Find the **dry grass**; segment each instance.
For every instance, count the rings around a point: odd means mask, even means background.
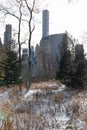
[[[0,130],[20,130],[30,129],[28,130],[37,129],[39,130],[39,129],[44,127],[44,125],[48,127],[49,130],[51,127],[48,122],[43,115],[43,113],[41,113],[37,116],[32,115],[32,113],[26,113],[28,112],[20,113],[20,114],[15,111],[14,109],[14,105],[17,105],[20,100],[21,102],[19,93],[20,89],[20,86],[18,85],[12,85],[14,86],[9,86],[9,88],[4,87],[3,89],[1,86],[0,91],[2,93],[7,90],[9,91],[9,95],[10,99],[7,99],[3,100],[2,104],[2,108],[0,109],[4,112],[8,119],[9,120],[2,120],[2,125],[0,127],[1,127]],[[48,81],[50,82],[46,82],[34,83],[32,84],[31,89],[37,89],[46,90],[46,92],[51,90],[53,89],[48,86],[51,84],[57,84],[59,85],[60,83],[56,81]],[[27,85],[23,84],[21,86],[21,91],[25,90]],[[55,112],[52,110],[51,109],[49,113],[52,115],[55,115]],[[36,97],[40,98],[40,97],[39,93],[36,93]],[[35,122],[37,122],[36,127],[35,124]],[[55,90],[55,85],[54,88]],[[26,107],[28,107],[27,105]],[[34,128],[35,126],[36,128]]]
[[[61,85],[60,81],[52,80],[51,80],[44,82],[34,83],[31,85],[31,89],[42,89],[40,90],[45,89],[50,89],[49,86],[50,84],[54,84],[52,85],[57,84],[58,86],[62,86]]]
[[[69,125],[70,126],[67,126],[66,130],[73,130],[73,127]]]
[[[2,124],[0,130],[28,130],[26,129],[33,130],[33,129],[36,130],[43,129],[45,125],[48,129],[48,130],[52,129],[52,127],[49,123],[45,117],[43,112],[38,113],[38,115],[33,115],[30,111],[30,113],[25,112],[21,113],[17,113],[14,108],[14,105],[16,105],[21,101],[19,93],[20,89],[20,86],[14,85],[8,89],[9,91],[10,99],[5,99],[2,104],[2,108],[1,108],[3,112],[7,115],[8,119],[7,121],[3,120],[2,119]],[[74,122],[73,121],[73,120],[77,120],[79,118],[87,124],[87,104],[84,103],[87,99],[87,97],[86,93],[82,92],[80,92],[76,94],[69,100],[73,100],[73,104],[71,104],[72,116],[70,120],[70,123]],[[56,91],[61,85],[59,81],[50,81],[46,82],[34,83],[31,85],[31,89],[38,89],[45,90],[47,94],[47,92],[55,89]],[[61,91],[60,93],[54,96],[54,99],[55,103],[60,104],[63,100],[65,98],[63,93]],[[55,110],[51,109],[48,112],[51,117],[54,118],[55,118]],[[41,93],[38,92],[34,95],[37,100],[40,98],[41,98]],[[22,83],[21,88],[22,91],[26,89],[26,85]],[[58,86],[49,87],[50,84],[57,84]],[[4,92],[7,88],[6,89],[0,88],[0,92]],[[83,106],[82,102],[83,103],[85,104]],[[66,129],[70,129],[69,127]],[[72,130],[73,130],[72,126],[71,129]],[[33,106],[35,105],[34,103]],[[25,106],[28,107],[30,106]],[[84,106],[84,110],[83,108]],[[32,102],[33,104],[33,101]],[[50,108],[50,105],[49,106]]]
[[[82,118],[81,116],[82,121],[84,121],[87,125],[87,113],[83,113]]]
[[[64,99],[64,95],[62,93],[60,94],[59,94],[54,97],[54,101],[57,103],[62,103],[60,102]]]
[[[45,89],[52,89],[48,87],[50,86],[48,85],[53,84],[54,85],[55,84],[59,85],[57,87],[60,86],[61,86],[61,82],[56,80],[50,80],[48,81],[42,82],[40,81],[39,83],[35,82],[37,83],[32,83],[31,85],[31,89],[42,89],[40,90]],[[22,91],[26,89],[26,84],[24,83],[20,85],[16,85],[12,84],[14,85],[9,85],[9,88],[5,87],[7,86],[0,87],[0,93],[2,93],[7,90],[10,89],[10,91],[19,90],[20,90],[20,86]],[[56,86],[53,86],[53,89],[57,89],[56,88]]]

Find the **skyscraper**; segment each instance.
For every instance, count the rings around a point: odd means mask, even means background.
[[[43,23],[42,24],[42,37],[45,37],[49,35],[49,11],[47,10],[43,10],[43,14],[42,19]]]
[[[2,48],[2,42],[0,37],[0,48]]]
[[[4,44],[6,48],[10,48],[11,47],[12,39],[12,25],[8,24],[6,24],[6,26],[4,34]]]

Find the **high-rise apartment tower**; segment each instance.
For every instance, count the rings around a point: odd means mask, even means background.
[[[12,25],[8,24],[6,24],[6,26],[4,34],[4,43],[5,47],[10,48],[11,47],[12,39]]]
[[[43,10],[42,21],[42,37],[45,37],[49,35],[49,11],[47,10]]]

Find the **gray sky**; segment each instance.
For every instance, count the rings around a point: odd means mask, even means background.
[[[50,34],[61,33],[66,31],[64,30],[66,30],[76,38],[79,38],[77,39],[81,40],[81,37],[84,32],[87,32],[87,18],[86,14],[87,10],[87,0],[78,0],[78,2],[75,2],[75,0],[72,1],[74,2],[68,3],[67,4],[67,0],[46,0],[46,4],[45,9],[47,8],[49,10],[50,20],[50,31],[49,29]],[[41,13],[37,15],[36,20],[37,18],[36,26],[33,39],[33,44],[34,44],[38,43],[41,38],[42,34],[42,13]],[[1,32],[0,33],[1,34],[3,34],[4,29],[6,23],[14,24],[13,25],[14,30],[17,26],[15,19],[8,17],[6,18],[8,19],[6,19],[4,24],[1,24],[0,29],[1,27],[3,31]],[[23,31],[26,30],[24,26]],[[2,38],[2,35],[1,36]]]

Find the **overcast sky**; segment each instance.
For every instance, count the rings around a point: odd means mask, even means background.
[[[71,0],[74,2],[69,3],[71,4],[67,3],[67,0],[48,0],[49,2],[49,8],[48,6],[50,13],[50,33],[57,33],[62,32],[66,30],[76,37],[80,37],[78,36],[82,35],[83,32],[87,32],[87,18],[86,14],[87,10],[87,0],[78,0],[78,2],[75,2],[75,0]]]
[[[77,1],[79,2],[75,2],[78,0],[72,0],[74,2],[68,3],[67,1],[69,0],[45,0],[47,1],[46,4],[47,2],[45,9],[47,8],[49,11],[49,15],[50,19],[49,17],[50,26],[49,33],[52,34],[65,32],[65,30],[66,30],[76,38],[78,38],[80,40],[83,33],[86,32],[87,32],[87,13],[86,15],[87,9],[87,0],[79,0]],[[36,28],[34,33],[33,44],[34,44],[38,43],[41,38],[42,34],[42,17],[41,13],[40,13],[37,18],[38,20],[38,24],[36,24]],[[9,19],[5,21],[7,22],[5,23],[10,23],[11,25],[12,21],[11,18],[9,21]],[[14,22],[13,28],[17,27],[16,26],[14,21],[13,24]],[[3,29],[4,26],[5,25],[1,25]],[[0,32],[1,35],[4,32]]]

